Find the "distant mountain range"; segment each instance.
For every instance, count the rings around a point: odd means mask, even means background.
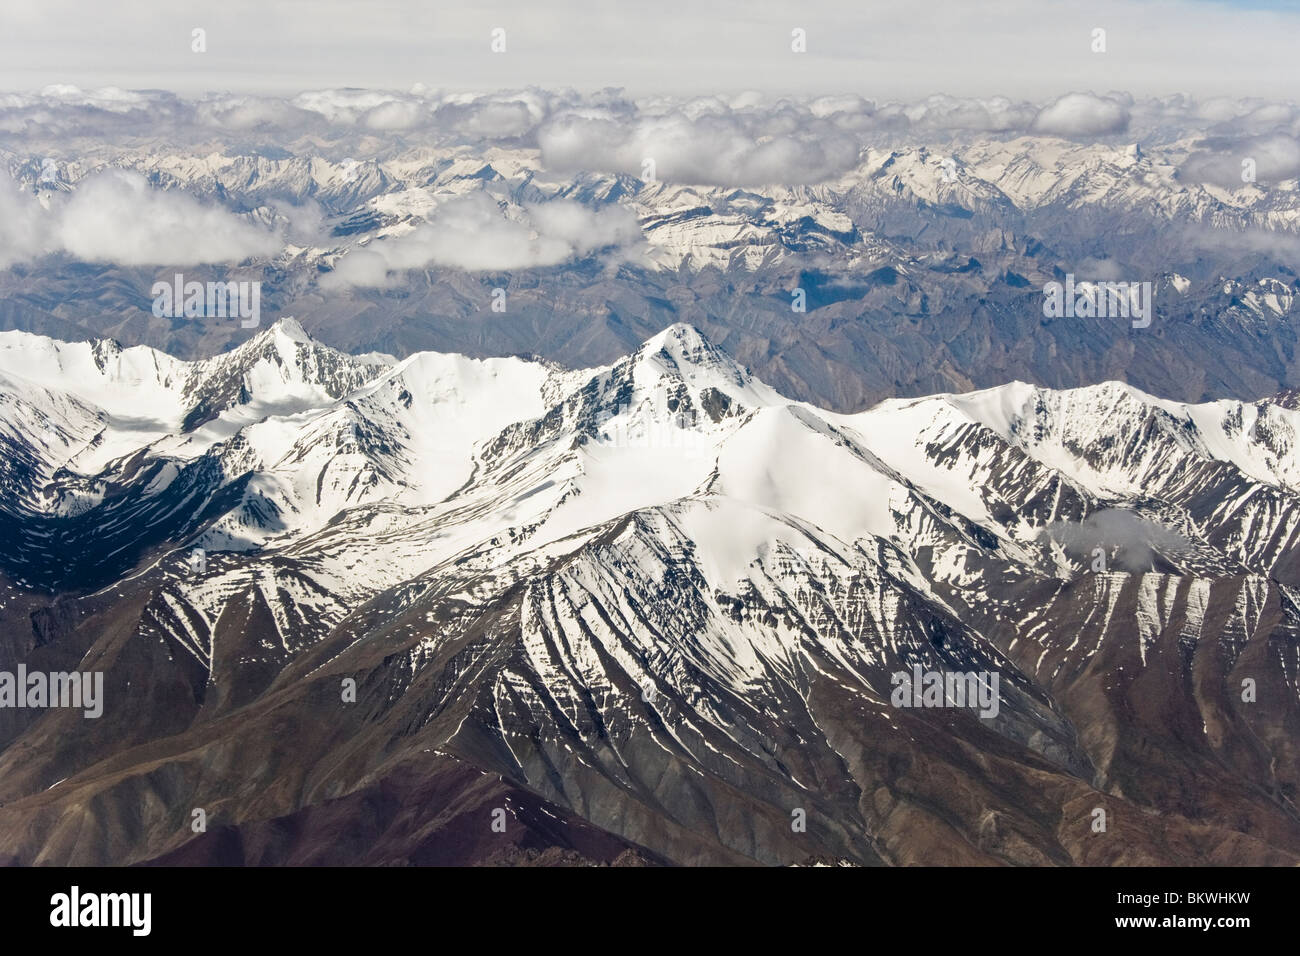
[[[1300,190],[1295,179],[1225,187],[1188,176],[1188,158],[1202,142],[1195,135],[1156,137],[1154,144],[1074,142],[1049,136],[1006,134],[977,140],[864,148],[855,166],[816,185],[731,187],[681,184],[614,172],[555,172],[528,142],[389,147],[368,159],[325,158],[307,138],[280,150],[217,146],[101,145],[82,158],[0,150],[0,162],[28,194],[50,208],[107,170],[126,170],[163,195],[184,194],[233,213],[244,226],[281,235],[279,254],[253,256],[241,264],[180,270],[55,254],[0,270],[0,321],[4,326],[73,341],[109,337],[191,358],[215,355],[255,335],[233,321],[156,318],[150,311],[151,284],[181,270],[202,281],[238,276],[262,281],[264,316],[298,315],[314,336],[343,351],[406,355],[436,349],[475,356],[534,355],[569,366],[610,364],[674,322],[688,321],[788,396],[849,413],[886,399],[990,387],[1015,379],[1058,389],[1118,380],[1178,401],[1260,399],[1300,385],[1294,323],[1300,231]],[[1045,318],[1042,286],[1066,277],[1153,283],[1156,319],[1144,330],[1120,320]],[[511,258],[511,242],[533,242],[524,258]]]

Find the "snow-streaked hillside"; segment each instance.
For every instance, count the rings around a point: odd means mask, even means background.
[[[521,358],[479,360],[444,354],[351,357],[320,345],[287,319],[228,354],[193,363],[103,343],[72,345],[14,332],[0,337],[0,442],[4,452],[2,620],[41,621],[36,653],[109,654],[120,679],[146,682],[171,701],[165,713],[132,695],[86,751],[71,751],[53,722],[24,729],[49,764],[0,763],[5,802],[51,785],[43,766],[68,778],[32,819],[77,819],[87,800],[126,786],[89,754],[157,732],[149,760],[173,761],[227,738],[209,729],[249,721],[260,738],[287,713],[302,713],[318,749],[216,761],[255,792],[281,773],[345,758],[343,791],[382,771],[386,753],[440,753],[495,773],[622,839],[677,859],[799,860],[805,851],[788,826],[791,806],[817,816],[816,849],[860,862],[1182,860],[1212,857],[1228,838],[1253,858],[1300,859],[1300,838],[1252,781],[1265,771],[1289,786],[1297,771],[1286,733],[1300,711],[1300,510],[1295,441],[1300,413],[1277,402],[1177,404],[1115,382],[1059,392],[1018,382],[979,392],[890,401],[856,415],[839,415],[781,397],[689,325],[675,324],[610,366],[575,371]],[[1179,813],[1198,814],[1228,793],[1279,842],[1170,817],[1160,840],[1137,838],[1107,850],[1055,827],[1061,801],[1115,800],[1127,814],[1187,801],[1186,781],[1227,765],[1236,776]],[[987,715],[901,710],[891,704],[891,674],[910,668],[999,674],[998,706]],[[359,676],[363,719],[336,721],[339,676]],[[1233,701],[1244,667],[1273,701],[1256,716]],[[165,829],[145,829],[130,853],[144,860],[178,845]],[[954,852],[914,841],[942,822],[973,840]],[[33,851],[22,826],[0,839],[0,850],[24,857]],[[315,798],[278,789],[275,813],[295,812]],[[986,810],[1034,841],[987,829]],[[62,857],[94,860],[84,840]]]
[[[1294,532],[1291,500],[1300,493],[1299,412],[1269,402],[1189,405],[1160,400],[1118,382],[1057,392],[1018,383],[970,394],[890,401],[858,415],[838,415],[784,399],[686,325],[673,326],[610,368],[569,371],[534,361],[420,353],[401,361],[378,356],[355,358],[319,345],[288,318],[226,356],[186,363],[146,348],[121,349],[111,342],[68,344],[22,333],[0,333],[7,439],[33,460],[29,473],[12,477],[12,488],[37,516],[88,512],[111,485],[114,499],[164,497],[174,477],[201,466],[211,469],[205,495],[241,483],[241,497],[195,540],[216,550],[285,544],[319,530],[356,506],[402,506],[419,522],[456,510],[488,516],[476,539],[527,528],[525,547],[594,529],[623,515],[685,498],[724,497],[801,522],[850,544],[866,536],[915,547],[919,512],[945,513],[1017,548],[1029,547],[1047,525],[1106,507],[1136,507],[1204,542],[1235,527],[1243,542],[1262,538],[1285,551]],[[1188,510],[1207,482],[1234,492],[1208,514]],[[1278,555],[1233,547],[1225,556],[1265,572]],[[450,554],[422,549],[418,572]],[[1052,503],[1027,504],[1051,488]]]

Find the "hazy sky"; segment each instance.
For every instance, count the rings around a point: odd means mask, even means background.
[[[4,0],[0,5],[0,89],[35,90],[53,83],[177,90],[281,91],[347,86],[407,89],[416,83],[448,89],[499,89],[525,86],[622,87],[634,93],[702,93],[753,90],[778,93],[853,92],[876,97],[910,97],[936,92],[964,95],[1004,94],[1038,99],[1071,90],[1124,90],[1140,96],[1169,93],[1300,98],[1300,4],[1278,0],[992,0],[654,0],[496,0],[471,4],[418,0],[203,0]],[[497,26],[506,30],[506,53],[490,52],[490,32]],[[791,30],[807,32],[807,53],[791,52]],[[206,29],[207,52],[191,52],[191,31]],[[1106,29],[1107,52],[1092,53],[1092,30]]]

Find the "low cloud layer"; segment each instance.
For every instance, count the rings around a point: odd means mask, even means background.
[[[1072,93],[1058,99],[1039,112],[1032,123],[1032,129],[1039,132],[1066,137],[1094,137],[1118,134],[1128,129],[1131,118],[1127,105],[1112,97],[1103,97],[1085,93]]]
[[[862,141],[830,120],[782,109],[769,114],[720,110],[693,116],[681,111],[625,122],[610,116],[565,115],[545,125],[537,134],[544,164],[558,171],[601,170],[670,181],[745,186],[773,183],[806,183],[824,181],[855,166]]]
[[[81,261],[128,265],[184,265],[238,261],[249,257],[272,255],[283,246],[280,237],[220,207],[206,205],[181,192],[152,189],[140,174],[119,170],[109,170],[86,177],[72,194],[49,194],[46,207],[11,182],[0,182],[0,266],[30,260],[46,254],[64,253]]]
[[[1300,178],[1300,107],[1292,103],[1176,95],[1138,101],[1126,93],[1077,91],[1039,103],[996,97],[929,96],[914,102],[879,102],[854,94],[793,98],[750,94],[632,98],[617,89],[588,93],[530,89],[481,94],[441,92],[417,85],[405,92],[354,89],[309,91],[285,97],[217,93],[190,99],[159,91],[85,90],[63,83],[36,94],[0,94],[0,155],[19,189],[0,178],[0,267],[53,253],[126,265],[187,265],[273,255],[285,248],[348,245],[329,234],[337,220],[382,195],[402,196],[370,207],[366,215],[389,226],[409,215],[413,231],[354,249],[339,259],[329,281],[345,285],[384,285],[394,271],[435,266],[482,271],[552,266],[637,241],[636,224],[627,210],[541,201],[583,187],[582,174],[617,175],[665,183],[752,189],[833,183],[865,160],[919,144],[953,151],[1027,137],[1103,145],[1088,162],[1119,156],[1121,172],[1144,152],[1161,152],[1182,181],[1233,189]],[[491,195],[457,204],[424,188],[435,180],[451,182],[457,195],[472,183]],[[438,222],[421,225],[432,206]],[[1044,155],[1068,155],[1050,144]]]
[[[344,254],[321,283],[324,288],[388,286],[396,272],[438,266],[474,272],[494,272],[554,266],[600,251],[627,246],[639,240],[640,229],[632,213],[617,205],[593,210],[565,199],[524,207],[519,218],[508,218],[488,195],[475,194],[447,201],[433,213],[430,222],[401,237],[378,240]]]
[[[1294,103],[1177,96],[1140,100],[1124,93],[1079,90],[1037,103],[1003,97],[959,97],[940,93],[913,102],[881,102],[853,94],[790,99],[754,93],[687,98],[657,97],[633,99],[614,89],[589,94],[531,89],[483,94],[446,93],[417,85],[405,92],[374,90],[317,90],[286,97],[214,94],[187,100],[170,93],[54,86],[38,94],[0,94],[0,146],[18,154],[44,151],[75,154],[104,142],[160,141],[178,149],[275,154],[298,151],[335,159],[424,146],[537,148],[546,167],[558,173],[611,172],[675,182],[740,186],[809,185],[832,180],[856,165],[863,149],[1023,136],[1062,138],[1079,142],[1165,144],[1185,140],[1192,144],[1181,174],[1188,180],[1239,185],[1242,158],[1254,158],[1260,181],[1276,181],[1297,175],[1300,110]]]
[[[1189,155],[1180,168],[1179,177],[1187,181],[1211,183],[1227,188],[1239,188],[1246,182],[1272,183],[1300,177],[1300,138],[1282,133],[1269,135],[1215,138],[1203,141],[1198,149]]]

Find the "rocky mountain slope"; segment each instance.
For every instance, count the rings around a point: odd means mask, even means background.
[[[338,353],[286,319],[227,354],[192,362],[105,341],[69,344],[21,332],[0,333],[1,520],[0,670],[103,670],[104,714],[0,708],[0,858],[19,863],[275,862],[798,863],[815,858],[874,864],[1293,864],[1300,860],[1296,736],[1300,716],[1299,415],[1286,400],[1184,404],[1115,382],[1060,391],[1017,382],[984,391],[890,400],[853,415],[787,399],[691,326],[676,323],[612,364],[578,371],[534,359]],[[898,707],[896,675],[915,669],[998,677],[996,707]]]

